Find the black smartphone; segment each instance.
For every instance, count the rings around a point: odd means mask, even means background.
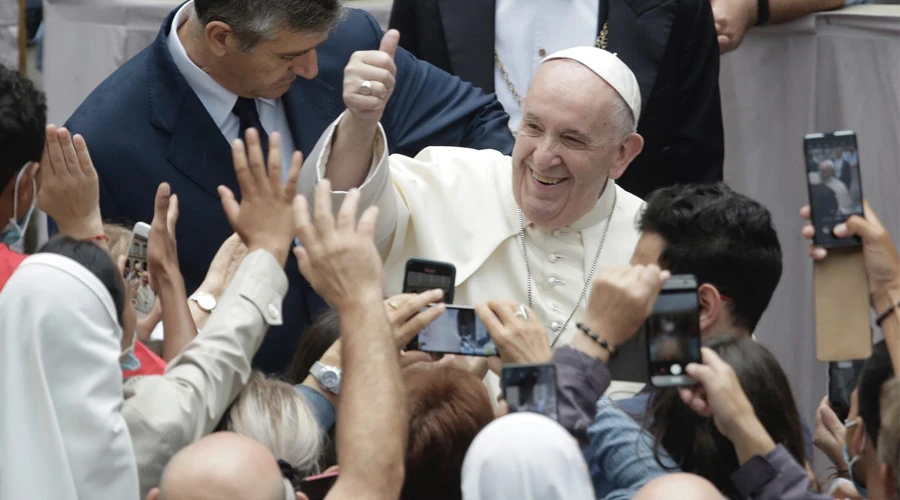
[[[651,385],[658,387],[693,385],[696,381],[684,373],[687,364],[701,361],[701,346],[697,279],[692,275],[674,275],[665,283],[646,323],[647,341],[647,355]]]
[[[852,391],[857,387],[860,373],[864,364],[865,360],[828,362],[828,390],[829,402],[832,409],[841,421],[845,421],[848,418]]]
[[[339,476],[339,472],[332,472],[306,478],[301,482],[300,491],[311,500],[324,500],[330,490],[334,485]]]
[[[559,421],[556,368],[551,362],[541,364],[507,364],[502,367],[502,392],[511,412],[530,412],[542,414],[555,420]]]
[[[471,356],[496,356],[498,352],[485,326],[475,312],[474,307],[447,305],[444,313],[424,328],[407,346],[406,350],[417,350],[425,352],[445,354],[457,354]]]
[[[413,258],[407,261],[403,289],[403,293],[420,293],[435,289],[442,289],[444,293],[442,303],[453,304],[456,271],[454,265],[450,263]]]
[[[805,158],[808,192],[812,223],[815,230],[814,241],[815,245],[827,248],[861,246],[861,241],[858,237],[838,238],[833,234],[834,227],[853,215],[863,215],[863,196],[856,136],[853,131],[841,131],[830,133],[818,133],[806,135],[804,139]]]

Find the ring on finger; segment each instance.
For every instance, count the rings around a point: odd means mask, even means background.
[[[518,309],[515,315],[527,321],[529,318],[529,316],[525,306],[520,304]]]
[[[363,95],[371,95],[373,88],[372,81],[368,80],[364,80],[360,85],[358,92]]]

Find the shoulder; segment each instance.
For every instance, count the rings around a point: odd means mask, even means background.
[[[465,192],[467,196],[487,191],[494,192],[511,184],[511,158],[495,150],[480,150],[458,147],[442,147],[427,147],[414,157],[409,157],[397,154],[391,156],[390,165],[392,177],[395,184],[403,190],[407,188],[424,188],[431,192],[438,187],[447,192]]]
[[[617,192],[617,207],[623,209],[629,213],[640,213],[643,209],[645,202],[639,197],[627,191],[617,184],[615,185]]]

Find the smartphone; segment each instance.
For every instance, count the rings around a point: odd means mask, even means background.
[[[417,350],[425,352],[444,354],[457,354],[471,356],[497,356],[498,352],[485,326],[475,312],[474,308],[469,306],[461,306],[447,305],[444,313],[424,328],[420,332],[407,346],[406,350]]]
[[[152,310],[157,298],[155,293],[150,286],[147,262],[147,250],[150,226],[144,222],[139,222],[134,225],[126,259],[125,272],[125,279],[127,283],[137,282],[137,291],[131,303],[139,313],[147,314]]]
[[[861,246],[861,241],[858,237],[840,238],[833,235],[833,228],[853,215],[863,215],[863,197],[856,134],[850,130],[830,133],[818,133],[806,135],[804,141],[806,172],[812,223],[815,229],[814,241],[815,245],[827,248]]]
[[[502,367],[502,392],[511,412],[529,412],[538,413],[559,421],[558,407],[556,367],[551,363],[541,364],[507,364]]]
[[[322,474],[306,478],[301,482],[300,491],[310,500],[323,500],[334,485],[339,476],[339,472],[329,472]]]
[[[683,372],[688,363],[701,361],[701,346],[697,279],[692,275],[675,275],[668,280],[663,287],[645,326],[647,338],[647,356],[651,385],[658,387],[693,385],[697,382]]]
[[[403,293],[420,293],[436,289],[442,289],[444,293],[442,303],[453,304],[456,271],[454,265],[450,263],[413,258],[407,261],[403,289]]]
[[[850,408],[850,403],[852,391],[857,387],[860,374],[865,360],[828,362],[828,390],[829,402],[832,409],[841,421],[845,421],[848,417]]]

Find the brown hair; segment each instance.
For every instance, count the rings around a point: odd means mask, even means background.
[[[407,500],[426,498],[432,500],[461,499],[461,473],[463,461],[470,444],[481,430],[495,418],[488,393],[481,380],[470,373],[454,368],[420,364],[405,369],[403,375],[407,390],[407,405],[409,417],[409,436],[406,459],[406,477],[400,499]]]

